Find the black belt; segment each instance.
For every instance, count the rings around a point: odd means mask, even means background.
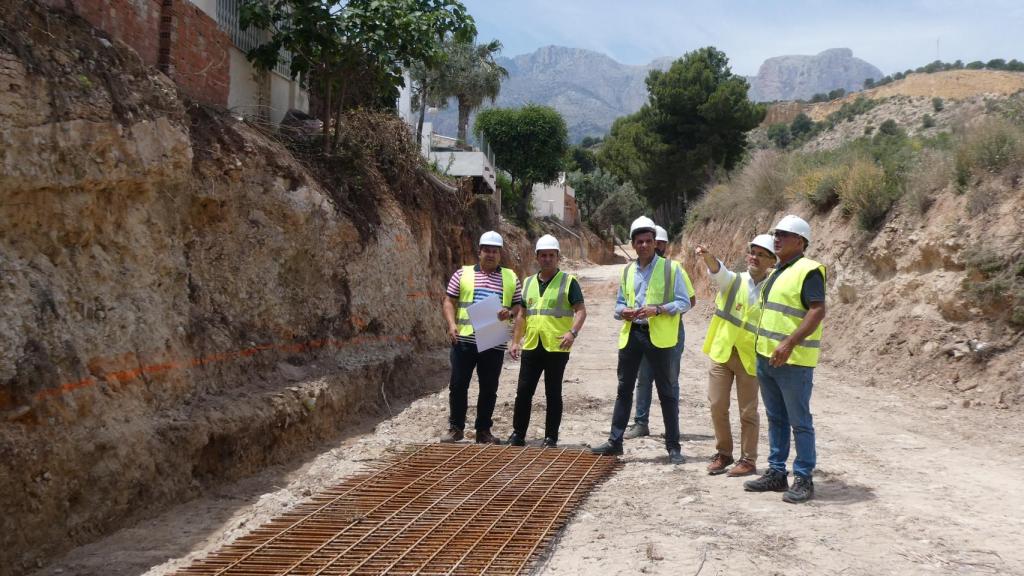
[[[632,327],[643,331],[649,331],[650,327],[649,328],[649,324],[644,324],[634,323]]]

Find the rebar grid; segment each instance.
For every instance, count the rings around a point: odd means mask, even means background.
[[[597,456],[581,450],[463,444],[429,444],[409,447],[373,465],[370,470],[349,478],[177,573],[183,576],[394,574],[516,574],[524,570],[542,551],[581,500],[619,465],[617,459]]]

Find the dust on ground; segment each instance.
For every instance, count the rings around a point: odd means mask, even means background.
[[[827,363],[817,369],[813,399],[819,466],[815,473],[816,499],[804,505],[785,504],[777,493],[744,493],[741,479],[706,475],[704,468],[715,450],[705,392],[708,361],[699,350],[712,307],[704,300],[686,316],[687,340],[681,377],[681,425],[685,465],[667,465],[658,418],[652,418],[653,437],[626,442],[625,466],[586,500],[533,571],[542,574],[734,574],[742,572],[772,574],[1024,574],[1024,497],[1019,489],[1024,463],[1017,412],[957,407],[935,410],[929,387],[893,390],[870,386],[871,371],[844,371]],[[402,406],[392,405],[395,416],[379,423],[356,424],[345,437],[289,468],[277,468],[221,489],[91,545],[77,549],[39,574],[165,575],[241,535],[313,493],[332,484],[400,444],[434,440],[446,427],[447,391],[443,390]],[[566,371],[561,442],[565,445],[602,442],[607,434],[616,388],[616,338],[618,326],[610,314],[621,265],[578,269],[590,314]],[[518,364],[506,359],[493,432],[505,437],[510,429]],[[543,427],[543,393],[537,393],[528,440],[538,443]],[[764,467],[768,449],[763,408],[758,465]],[[826,325],[825,338],[844,339],[842,326]],[[475,406],[471,387],[470,420]],[[733,429],[739,431],[734,410]]]

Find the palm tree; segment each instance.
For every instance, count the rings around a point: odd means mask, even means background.
[[[494,102],[500,91],[501,81],[508,77],[508,71],[494,61],[494,57],[502,48],[501,41],[493,40],[486,44],[477,44],[473,41],[469,42],[447,41],[445,50],[448,56],[440,76],[439,85],[434,93],[456,98],[458,102],[458,140],[462,145],[466,143],[470,112],[479,108],[487,100]]]

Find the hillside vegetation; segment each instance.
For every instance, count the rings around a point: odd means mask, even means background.
[[[829,361],[872,370],[866,384],[922,385],[950,393],[952,401],[1008,407],[1023,402],[1024,345],[1024,170],[1024,93],[1008,94],[1017,86],[1024,87],[1024,74],[980,71],[958,71],[911,78],[832,106],[834,115],[846,105],[846,115],[839,119],[815,114],[819,121],[782,149],[760,134],[761,148],[753,152],[746,163],[708,191],[689,213],[687,247],[698,240],[717,244],[737,262],[747,237],[766,230],[784,213],[798,213],[810,220],[816,237],[808,253],[828,265],[830,308],[826,341]],[[924,82],[935,85],[940,96],[922,95]],[[965,78],[980,80],[970,92],[963,87]],[[934,82],[944,78],[953,84],[947,91]],[[885,99],[867,100],[885,90]]]

